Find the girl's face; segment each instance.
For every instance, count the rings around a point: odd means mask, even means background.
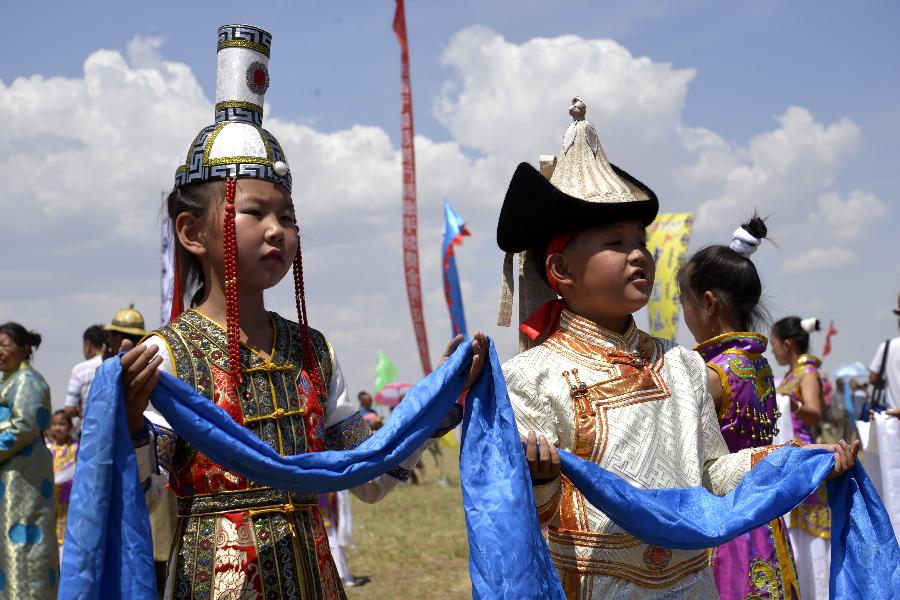
[[[655,263],[646,245],[647,237],[645,228],[639,220],[629,220],[590,228],[577,234],[562,254],[564,258],[564,269],[567,273],[559,283],[569,307],[577,313],[602,323],[603,319],[620,319],[634,313],[648,303],[655,278]]]
[[[18,345],[8,334],[0,331],[0,370],[4,371],[10,371],[18,367],[28,356],[30,352],[30,347]]]
[[[67,419],[61,414],[57,414],[52,417],[50,427],[50,436],[54,441],[61,442],[68,440],[71,432],[71,428]]]
[[[684,321],[686,325],[691,332],[696,342],[700,343],[710,338],[706,332],[707,328],[707,324],[705,323],[703,311],[697,305],[689,294],[682,292],[680,296]]]
[[[784,366],[791,364],[791,344],[782,340],[773,332],[770,336],[770,345],[774,356],[778,364]]]
[[[282,186],[268,181],[252,179],[239,179],[236,186],[235,203],[235,224],[238,261],[238,286],[258,290],[269,289],[281,281],[290,269],[298,247],[298,238],[290,196]],[[224,259],[222,243],[222,221],[224,205],[219,204],[215,220],[209,224],[212,228],[210,237],[211,247],[207,248],[214,265],[224,273]]]

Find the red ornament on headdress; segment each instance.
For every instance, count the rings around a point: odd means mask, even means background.
[[[226,333],[228,357],[228,368],[230,378],[236,390],[239,386],[242,380],[240,353],[240,332],[239,309],[237,286],[237,257],[234,201],[236,188],[236,181],[233,177],[226,180],[224,225],[223,229],[223,237],[226,313]]]
[[[302,337],[303,367],[309,378],[312,388],[308,395],[305,410],[306,421],[307,447],[309,451],[325,450],[324,440],[321,434],[321,430],[324,426],[324,412],[320,397],[324,398],[326,391],[318,364],[318,360],[312,344],[305,300],[305,292],[303,276],[302,252],[300,244],[298,230],[298,248],[293,264],[293,271],[295,290],[295,300],[300,331]]]

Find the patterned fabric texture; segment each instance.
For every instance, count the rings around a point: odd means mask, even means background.
[[[323,520],[314,494],[294,494],[259,485],[216,464],[165,427],[156,427],[158,464],[170,468],[172,486],[178,498],[178,525],[171,557],[166,597],[178,598],[345,598],[332,558]],[[352,446],[372,435],[363,419],[351,417],[325,433],[323,417],[306,414],[303,372],[311,366],[303,365],[298,326],[272,312],[275,339],[270,361],[245,346],[241,350],[245,377],[236,391],[227,376],[227,342],[223,328],[195,311],[188,311],[158,331],[169,347],[176,375],[226,410],[236,422],[245,426],[282,455],[305,453],[309,439],[324,439],[334,450]],[[326,340],[317,332],[313,332],[318,365],[326,385],[331,381],[332,362]]]
[[[609,332],[567,310],[561,316],[559,329],[542,344],[509,360],[503,368],[520,436],[524,439],[530,430],[545,436],[549,442],[605,469],[644,489],[702,486],[721,496],[731,490],[751,467],[751,450],[730,455],[719,429],[712,401],[706,390],[706,372],[699,354],[640,332],[633,322],[623,335]],[[623,531],[591,504],[563,477],[558,482],[534,487],[534,494],[542,524],[549,527],[549,548],[568,598],[659,598],[663,590],[678,597],[715,597],[715,587],[706,551],[688,551],[651,546]]]
[[[800,528],[810,535],[824,539],[830,539],[831,533],[831,516],[825,488],[821,487],[816,494],[812,495],[791,512],[791,528]],[[789,396],[793,404],[801,402],[801,383],[804,376],[809,374],[819,378],[819,368],[822,362],[818,358],[804,354],[798,358],[797,364],[784,378],[778,388],[777,393]],[[815,443],[814,435],[811,427],[792,413],[792,422],[797,439],[806,444]]]
[[[748,332],[731,332],[713,338],[699,345],[696,349],[720,378],[724,395],[718,414],[721,431],[731,452],[771,443],[775,424],[778,418],[772,370],[763,354],[767,346],[767,339],[760,334]],[[783,520],[779,518],[767,525],[746,533],[711,551],[711,563],[720,597],[726,600],[744,600],[749,597],[763,599],[786,599],[799,597],[796,569],[790,543]]]
[[[59,563],[56,533],[56,504],[54,494],[52,457],[43,440],[42,431],[49,426],[51,405],[49,387],[41,375],[24,362],[17,369],[6,374],[0,389],[0,537],[0,597],[18,600],[42,600],[56,597],[59,572]]]

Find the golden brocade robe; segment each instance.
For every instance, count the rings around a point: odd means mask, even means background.
[[[325,599],[345,597],[329,548],[325,526],[316,495],[287,492],[255,483],[213,462],[172,431],[159,414],[149,410],[145,415],[153,424],[145,441],[136,441],[139,469],[147,490],[147,501],[152,510],[162,489],[169,484],[177,496],[178,524],[170,556],[166,597],[181,599]],[[321,415],[308,410],[309,366],[303,364],[298,325],[270,312],[275,337],[270,361],[246,346],[240,348],[244,379],[236,391],[227,376],[227,342],[224,328],[196,311],[188,311],[150,336],[146,343],[163,347],[163,369],[181,378],[284,456],[324,449],[352,449],[371,435],[370,429],[349,398],[341,370],[326,339],[319,332],[311,330],[312,339],[322,380],[328,386],[328,398]],[[397,469],[351,491],[365,501],[374,502],[384,496],[415,464],[427,444]]]
[[[565,309],[558,328],[544,343],[505,362],[503,369],[520,436],[524,440],[531,430],[546,437],[549,442],[615,473],[637,487],[649,489],[703,486],[718,495],[727,494],[769,449],[748,449],[730,455],[720,431],[714,404],[707,391],[707,370],[699,354],[639,331],[633,321],[623,336],[609,331]],[[564,477],[533,487],[540,523],[549,528],[548,546],[568,598],[718,598],[708,561],[707,551],[669,549],[649,545],[625,532],[594,506]]]

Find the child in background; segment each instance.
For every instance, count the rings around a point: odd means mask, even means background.
[[[750,258],[767,234],[767,228],[762,219],[755,215],[736,230],[729,246],[717,245],[706,247],[695,253],[679,271],[678,278],[685,323],[699,344],[696,348],[708,367],[709,390],[714,402],[721,431],[730,452],[771,444],[778,415],[772,370],[763,354],[769,341],[756,331],[765,325],[767,314],[761,303],[762,286],[756,267]],[[792,552],[783,518],[777,520],[742,535],[712,551],[711,563],[719,594],[723,600],[743,600],[749,597],[781,599],[798,598],[799,590]]]
[[[548,546],[567,598],[715,598],[717,594],[706,551],[656,547],[627,533],[593,505],[561,473],[557,446],[600,466],[642,489],[674,488],[703,486],[717,495],[728,493],[771,448],[747,448],[731,455],[719,429],[714,403],[709,397],[707,368],[698,353],[639,331],[631,315],[648,304],[655,276],[655,263],[646,246],[646,229],[658,214],[658,198],[649,188],[608,162],[593,125],[584,120],[585,104],[576,97],[569,111],[574,121],[565,132],[560,156],[541,158],[541,172],[526,163],[520,164],[512,179],[499,216],[497,242],[506,253],[527,252],[519,267],[526,296],[539,281],[528,281],[528,264],[532,262],[541,283],[563,297],[546,304],[519,328],[537,345],[504,363],[503,370],[520,436],[525,442],[539,522],[548,528]],[[841,447],[835,473],[853,463],[851,449]],[[509,315],[510,295],[503,295],[501,319]],[[512,256],[505,261],[504,281],[511,282]]]
[[[78,442],[72,437],[73,425],[72,418],[67,415],[65,410],[59,410],[53,413],[45,442],[53,458],[53,465],[56,501],[56,534],[60,550],[60,561],[62,556],[62,552],[66,529],[66,517],[75,470],[78,447]]]
[[[821,360],[809,354],[810,335],[820,329],[819,319],[790,316],[776,322],[771,331],[772,350],[778,364],[790,369],[777,388],[777,393],[790,398],[791,416],[795,437],[803,443],[812,443],[816,438],[816,432],[821,422],[823,407],[823,388],[820,374]],[[825,486],[821,486],[791,512],[790,535],[793,549],[795,554],[801,593],[804,600],[823,600],[829,597],[831,517]]]

